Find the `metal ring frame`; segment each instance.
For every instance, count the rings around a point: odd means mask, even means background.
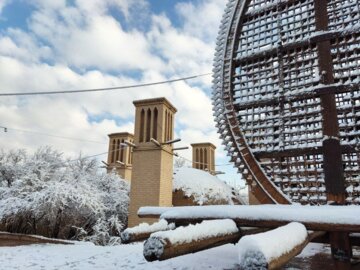
[[[341,204],[360,204],[360,11],[359,0],[229,0],[224,13],[218,36],[214,62],[213,89],[213,108],[218,130],[231,160],[247,182],[252,192],[261,203],[279,203],[324,204],[334,201]]]

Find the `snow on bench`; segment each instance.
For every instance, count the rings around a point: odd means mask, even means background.
[[[137,214],[138,214],[139,217],[155,218],[159,218],[161,215],[161,214],[165,213],[165,212],[175,208],[176,207],[160,207],[150,206],[146,206],[144,207],[140,207]],[[178,208],[177,206],[176,209]]]
[[[128,228],[121,233],[120,236],[123,243],[128,243],[136,241],[144,240],[149,237],[152,233],[159,231],[173,230],[175,228],[175,224],[171,223],[170,224],[165,220],[161,220],[158,222],[154,223],[150,225],[147,223],[142,223],[137,226],[130,228]]]
[[[225,240],[227,244],[232,239],[239,239],[241,233],[233,220],[224,220],[219,220],[203,221],[202,223],[185,227],[179,227],[171,231],[161,231],[153,233],[150,237],[144,244],[144,257],[149,261],[162,260],[209,248],[209,246],[213,247],[224,244]]]
[[[240,269],[275,269],[280,267],[290,260],[293,257],[301,252],[308,242],[308,234],[304,225],[294,222],[267,232],[242,237],[238,244],[239,251]]]
[[[203,220],[220,219],[231,219],[235,221],[238,226],[245,226],[273,228],[284,225],[291,222],[298,222],[304,224],[308,230],[321,231],[337,231],[360,232],[360,214],[360,206],[312,206],[290,205],[256,205],[252,206],[244,205],[218,205],[214,206],[202,206],[180,207],[167,208],[143,207],[139,209],[138,214],[141,217],[154,216],[155,212],[161,219],[165,219],[169,222],[174,222],[178,224],[199,222]]]

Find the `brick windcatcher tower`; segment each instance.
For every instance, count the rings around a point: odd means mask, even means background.
[[[108,158],[107,162],[109,165],[107,169],[108,172],[112,171],[115,167],[117,173],[124,179],[130,182],[131,181],[132,167],[132,148],[125,145],[124,141],[134,142],[134,135],[126,132],[121,133],[117,133],[109,134],[109,145]]]
[[[216,146],[211,143],[198,143],[194,144],[191,144],[192,148],[192,167],[198,169],[208,171],[212,174],[216,173],[215,172],[215,152]]]
[[[152,223],[158,219],[138,219],[137,212],[140,206],[172,206],[172,191],[173,163],[172,144],[158,146],[151,142],[151,137],[161,144],[173,139],[174,121],[174,115],[177,110],[166,98],[156,98],[154,99],[141,100],[133,102],[136,108],[135,121],[135,131],[134,142],[136,146],[133,151],[133,166],[131,186],[128,225],[130,227],[135,226],[142,222]]]

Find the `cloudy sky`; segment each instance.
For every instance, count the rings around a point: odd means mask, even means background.
[[[0,0],[0,93],[14,92],[68,90],[117,86],[153,82],[184,77],[211,72],[215,41],[221,17],[226,1],[221,0],[32,0]],[[0,97],[0,126],[8,127],[8,133],[0,131],[0,148],[6,149],[17,148],[25,148],[30,152],[42,145],[50,145],[63,152],[66,156],[75,157],[81,152],[84,156],[107,152],[107,134],[124,131],[133,131],[134,106],[132,100],[164,96],[169,99],[178,109],[176,117],[176,135],[183,139],[179,146],[197,142],[210,141],[218,146],[217,157],[217,164],[226,164],[229,160],[220,144],[212,115],[211,94],[211,76],[205,76],[195,80],[135,89],[81,94],[21,97]],[[216,169],[228,172],[222,178],[232,182],[240,178],[230,166],[220,166]],[[86,141],[79,141],[46,136],[40,133],[81,139]],[[191,155],[190,150],[180,153],[190,159]],[[99,159],[106,160],[106,154]]]

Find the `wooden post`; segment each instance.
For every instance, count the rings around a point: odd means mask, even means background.
[[[147,261],[164,260],[187,254],[189,254],[197,252],[226,244],[231,243],[235,244],[242,236],[240,232],[221,236],[212,237],[188,243],[178,244],[172,244],[168,239],[164,239],[156,237],[152,237],[147,240],[144,244],[144,256]]]
[[[215,229],[218,221],[205,221],[204,223],[186,227],[182,227],[175,230],[167,232],[164,234],[153,234],[144,244],[144,256],[147,261],[164,260],[187,254],[193,253],[207,249],[231,243],[233,244],[237,243],[242,236],[267,231],[267,229],[251,228],[243,228],[239,230],[236,226],[235,223],[230,220],[226,221],[232,223],[232,228],[231,232],[227,231],[222,231],[222,227],[218,232],[216,229],[211,231],[211,233],[204,235],[203,230],[209,229],[209,227]],[[172,235],[180,234],[185,237],[189,234],[194,237],[190,241],[182,239],[180,240],[176,237],[177,241],[172,242]],[[197,227],[197,231],[193,229]]]
[[[345,203],[345,182],[343,169],[342,154],[340,142],[339,130],[335,94],[329,93],[321,96],[321,100],[323,124],[323,165],[328,202],[341,205]],[[352,256],[352,250],[348,233],[331,232],[330,235],[330,240],[332,255],[336,265],[337,269],[350,269],[350,260]],[[319,67],[319,71],[321,78],[321,83],[325,85],[329,85],[334,83],[333,65],[331,53],[331,45],[329,40],[317,42]],[[324,0],[314,0],[315,17],[316,31],[328,31],[328,16],[327,7],[328,1]]]
[[[318,237],[325,234],[325,232],[308,232],[306,237],[301,241],[299,241],[291,247],[288,251],[275,256],[271,258],[266,258],[266,256],[261,248],[253,250],[246,250],[246,246],[243,252],[240,256],[240,269],[279,269],[287,263],[294,257],[301,253],[306,246],[313,238]],[[270,231],[262,234],[258,236],[254,235],[255,238],[259,237],[263,238],[263,235],[269,234],[271,235],[274,231]],[[250,239],[242,238],[239,243],[239,248],[242,249],[242,241],[249,241]],[[278,239],[274,239],[274,243],[276,243],[273,247],[274,248],[277,246],[277,241],[282,241]],[[286,227],[278,228],[278,230],[284,228]]]
[[[167,223],[167,221],[162,219],[158,222],[150,225],[145,223],[142,223],[137,226],[130,228],[128,228],[121,233],[120,236],[122,243],[126,244],[139,241],[142,241],[150,237],[151,234],[155,232],[162,231],[172,230],[175,229],[175,224],[171,223]]]

